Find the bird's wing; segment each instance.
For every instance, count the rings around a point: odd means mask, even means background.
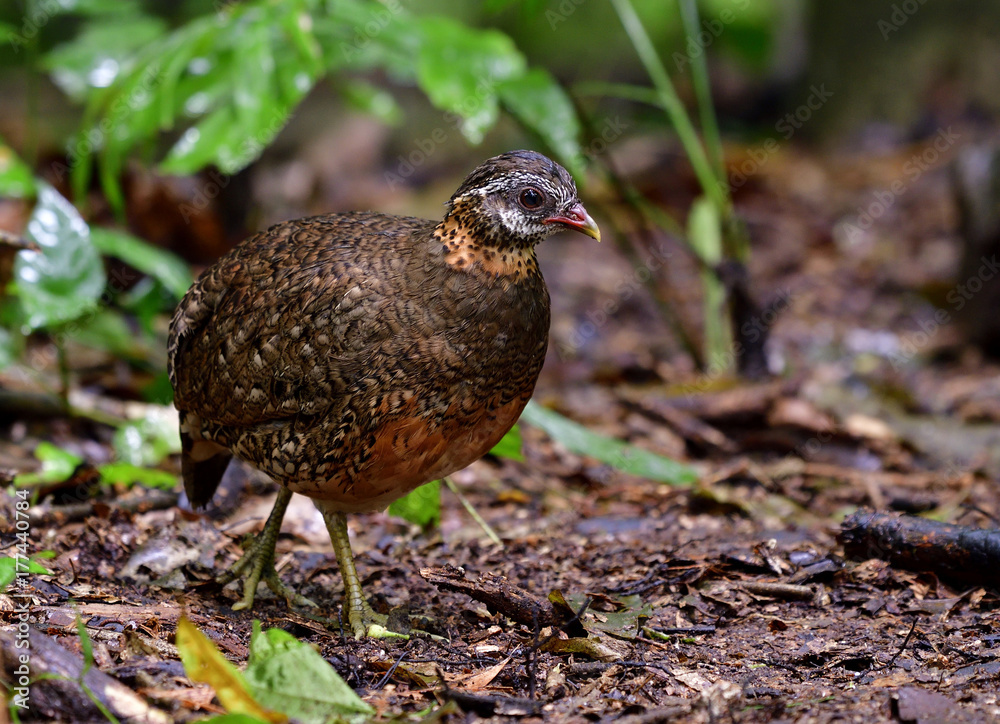
[[[177,407],[223,425],[247,426],[295,416],[320,414],[363,382],[373,356],[404,350],[411,330],[399,308],[408,304],[405,277],[412,272],[411,256],[418,238],[428,238],[432,222],[371,214],[321,216],[280,224],[253,237],[206,272],[182,300],[171,325],[169,344],[169,372]]]

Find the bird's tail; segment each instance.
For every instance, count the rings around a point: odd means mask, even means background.
[[[195,439],[193,427],[200,428],[198,417],[182,411],[180,415],[180,434],[182,446],[181,461],[181,468],[185,491],[192,507],[197,508],[204,507],[212,499],[233,456],[229,450],[211,441],[200,439]]]

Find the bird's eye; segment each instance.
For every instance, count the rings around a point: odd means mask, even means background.
[[[540,207],[544,201],[544,196],[537,188],[529,187],[521,191],[519,197],[519,202],[525,209],[534,210]]]

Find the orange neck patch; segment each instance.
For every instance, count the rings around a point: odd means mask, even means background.
[[[434,237],[441,242],[445,250],[445,260],[451,267],[474,273],[478,271],[493,276],[511,277],[517,279],[539,272],[533,247],[510,247],[499,249],[474,238],[468,229],[457,219],[447,217],[434,229]]]

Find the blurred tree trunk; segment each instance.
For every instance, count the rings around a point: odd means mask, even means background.
[[[954,184],[960,216],[960,228],[963,240],[962,261],[955,286],[948,293],[948,302],[956,310],[967,339],[992,357],[1000,358],[1000,141],[969,146],[961,151],[954,165]]]
[[[994,0],[951,0],[942,3],[929,0],[874,0],[863,2],[833,2],[813,0],[809,12],[808,35],[809,59],[801,93],[808,95],[808,88],[824,85],[832,97],[802,129],[812,137],[839,138],[846,134],[856,134],[874,121],[890,125],[902,131],[931,136],[941,127],[962,117],[1000,117],[1000,44],[1000,4]]]

